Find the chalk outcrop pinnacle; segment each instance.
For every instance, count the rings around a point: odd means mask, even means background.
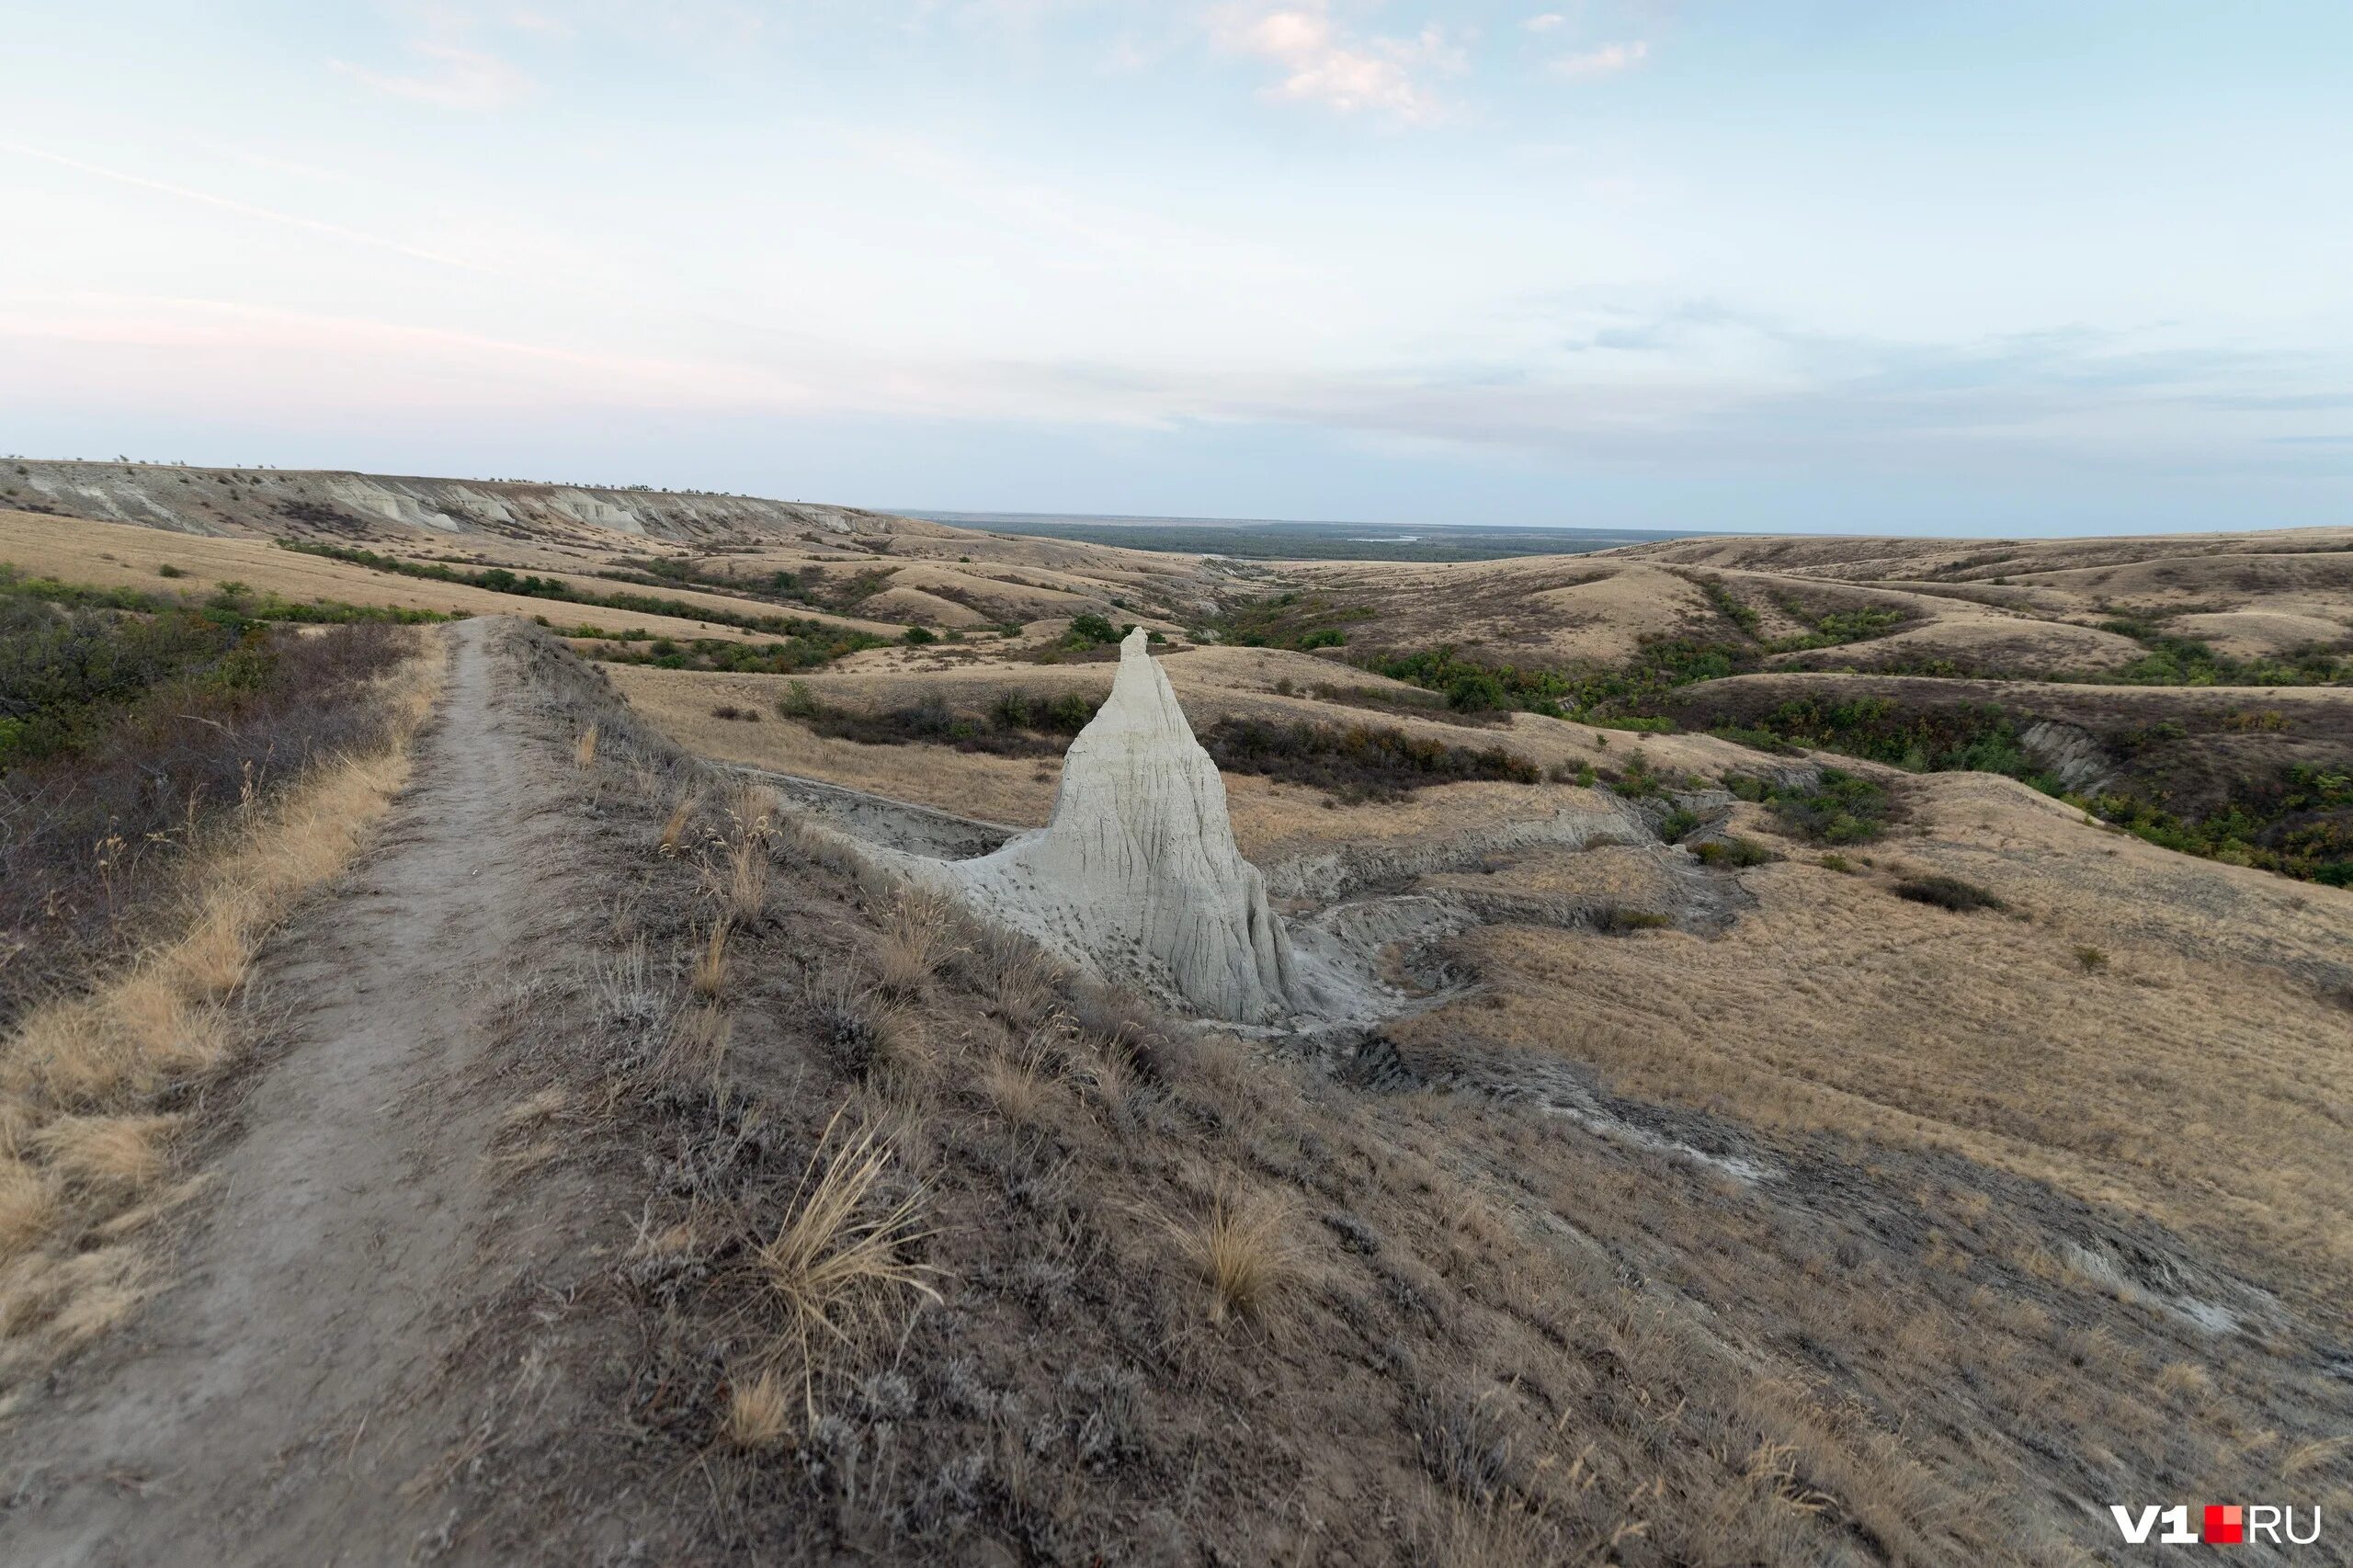
[[[1165,674],[1149,653],[1145,631],[1138,628],[1121,642],[1120,666],[1108,699],[1069,747],[1050,825],[1008,842],[994,855],[949,866],[969,893],[1055,946],[1111,972],[1136,969],[1158,979],[1200,1014],[1244,1022],[1267,1021],[1290,1012],[1300,998],[1289,940],[1269,909],[1262,877],[1236,848],[1219,769],[1193,734]]]

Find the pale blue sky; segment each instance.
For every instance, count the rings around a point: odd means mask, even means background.
[[[0,450],[693,485],[891,506],[1718,528],[2040,533],[2353,522],[2353,5],[1811,3],[956,0],[818,3],[0,4],[10,87],[0,114]]]

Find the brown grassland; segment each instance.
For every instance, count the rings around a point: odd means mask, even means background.
[[[549,568],[668,551],[701,572],[895,567],[864,611],[972,632],[953,642],[869,650],[795,678],[605,665],[517,621],[421,634],[464,655],[441,710],[493,755],[470,811],[505,813],[530,882],[507,949],[464,956],[469,1054],[382,1132],[436,1152],[400,1171],[440,1231],[403,1289],[391,1372],[321,1386],[242,1460],[272,1479],[213,1507],[200,1540],[306,1561],[328,1528],[464,1562],[2076,1564],[2114,1560],[2112,1501],[2291,1497],[2339,1521],[2353,1507],[2353,891],[2189,858],[1988,772],[1937,773],[1444,701],[1345,662],[1443,642],[1529,663],[1610,662],[1748,604],[1761,641],[1834,614],[1893,609],[1834,670],[1992,650],[2020,670],[2112,671],[2143,644],[2109,622],[2162,611],[2255,649],[2353,614],[2342,532],[2169,541],[1691,540],[1588,559],[1232,567],[862,517],[848,530],[733,543],[585,534],[463,540],[483,557]],[[85,994],[27,1017],[0,1053],[0,1544],[191,1506],[151,1474],[111,1471],[77,1423],[151,1344],[205,1240],[205,1167],[237,1130],[209,1088],[267,1027],[262,937],[299,908],[315,936],[337,911],[313,898],[378,821],[444,676],[417,660],[380,695],[405,714],[392,746],[306,779],[193,863],[171,938]],[[1502,749],[1516,771],[1376,800],[1230,771],[1236,835],[1293,918],[1420,897],[1466,916],[1385,956],[1397,1009],[1377,1028],[1318,1036],[1238,1030],[1175,1017],[947,902],[914,892],[840,823],[796,805],[795,778],[1010,826],[1043,823],[1060,765],[1045,743],[999,752],[916,727],[899,744],[822,733],[813,716],[920,707],[970,721],[1009,695],[1093,698],[1111,667],[1063,637],[1074,613],[1119,614],[1161,628],[1163,665],[1197,730],[1229,720],[1392,729],[1417,742]],[[0,559],[82,576],[148,586],[156,562],[263,588],[363,600],[344,577],[266,582],[263,542],[119,528],[58,543],[44,568],[12,544],[60,521],[0,517]],[[1361,607],[1344,650],[1215,646],[1201,603],[1284,588]],[[1875,788],[1881,815],[1837,836],[1727,780],[1816,788],[1824,763]],[[2346,700],[2342,687],[2294,687],[2293,715]],[[332,1365],[334,1318],[298,1346]]]

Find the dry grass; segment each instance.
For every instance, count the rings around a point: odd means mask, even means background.
[[[655,1076],[667,1080],[714,1077],[722,1071],[733,1038],[733,1019],[725,1008],[713,1001],[684,1009],[673,1024],[654,1069]]]
[[[799,1358],[807,1391],[814,1369],[812,1358],[823,1343],[850,1343],[917,1299],[938,1301],[937,1267],[907,1256],[933,1235],[921,1218],[924,1193],[920,1187],[892,1198],[888,1189],[893,1152],[871,1128],[841,1133],[844,1112],[835,1113],[813,1153],[788,1219],[777,1233],[753,1249],[756,1266],[785,1321],[778,1346]]]
[[[0,1262],[14,1256],[40,1241],[51,1224],[60,1197],[51,1174],[11,1153],[0,1154]]]
[[[169,1116],[67,1116],[58,1117],[33,1134],[28,1146],[53,1171],[70,1182],[136,1188],[156,1182],[168,1167],[165,1142],[179,1119]]]
[[[711,923],[689,973],[689,984],[693,994],[706,1001],[716,999],[724,991],[730,968],[728,947],[732,926],[730,918],[723,915]]]
[[[15,1255],[0,1284],[0,1377],[39,1367],[115,1321],[139,1301],[129,1248],[107,1247],[121,1265],[92,1266],[76,1248],[80,1237],[122,1232],[158,1210],[153,1194],[170,1172],[168,1137],[176,1120],[150,1108],[169,1086],[221,1069],[243,1044],[233,1003],[262,941],[299,900],[347,866],[408,777],[410,742],[436,703],[445,671],[444,643],[428,634],[425,656],[398,665],[364,699],[385,703],[394,719],[380,749],[323,760],[276,800],[245,805],[188,859],[178,932],[86,993],[30,1009],[0,1052],[0,1256]]]
[[[903,1104],[917,1101],[926,1093],[939,1067],[924,1015],[909,1005],[884,995],[847,965],[812,987],[811,999],[823,1048],[835,1065],[858,1082],[880,1086]]]
[[[747,925],[757,922],[767,915],[771,897],[771,864],[768,847],[763,837],[746,831],[728,847],[722,880],[723,901],[732,919]]]
[[[887,918],[873,960],[878,982],[886,992],[901,997],[917,996],[958,949],[961,922],[949,902],[934,893],[906,892],[898,899]]]
[[[2353,1166],[2353,1125],[2333,1108],[2353,1101],[2353,1056],[2335,1048],[2345,1015],[2282,970],[2339,964],[2353,937],[2353,899],[2098,834],[2007,780],[1953,775],[1916,780],[1906,858],[1993,887],[2025,918],[1950,915],[1890,897],[1880,868],[1844,877],[1790,861],[1745,874],[1761,904],[1716,941],[1594,942],[1567,932],[1497,925],[1459,938],[1455,952],[1491,982],[1478,1004],[1453,1004],[1393,1026],[1400,1045],[1449,1056],[1470,1046],[1590,1062],[1621,1093],[1725,1114],[1770,1129],[1857,1135],[1949,1151],[2152,1217],[2177,1230],[2261,1250],[2286,1282],[2353,1281],[2353,1236],[2336,1173]],[[2272,1158],[2249,1162],[2213,1127],[2180,1117],[2219,1074],[2228,1075],[2235,1106],[2270,1130]],[[1531,855],[1478,881],[1490,893],[1552,888],[1596,855]],[[2096,946],[2104,962],[2093,985],[2077,949]]]
[[[1267,1322],[1282,1298],[1299,1280],[1301,1256],[1289,1235],[1289,1214],[1271,1200],[1240,1207],[1220,1193],[1205,1215],[1189,1221],[1169,1221],[1169,1230],[1180,1251],[1211,1289],[1210,1318],[1215,1324],[1232,1315]]]
[[[784,1381],[773,1369],[766,1369],[747,1380],[737,1380],[731,1389],[724,1428],[725,1439],[736,1448],[756,1450],[774,1447],[790,1432],[790,1401]]]
[[[35,574],[105,586],[178,592],[202,597],[230,580],[298,602],[324,599],[355,605],[423,608],[464,615],[546,616],[559,626],[591,624],[609,630],[641,629],[654,636],[744,642],[760,636],[734,627],[501,593],[465,585],[383,574],[360,565],[280,549],[267,539],[207,538],[148,527],[22,513],[0,505],[0,557]],[[615,585],[552,568],[554,563],[526,557],[509,562],[569,577],[580,585],[609,591]],[[159,582],[156,566],[170,562],[187,574],[180,579]],[[694,602],[692,590],[665,590],[661,597]],[[476,535],[474,548],[497,552],[498,541]],[[714,608],[744,608],[740,600],[711,599]],[[400,554],[398,547],[379,540],[371,548]]]
[[[1025,1041],[986,1060],[980,1074],[980,1086],[984,1096],[1005,1120],[1017,1128],[1040,1125],[1053,1101],[1057,1076],[1053,1070],[1054,1057],[1046,1028],[1040,1028]]]
[[[681,794],[664,821],[657,841],[659,851],[666,856],[673,856],[678,853],[684,842],[688,829],[700,803],[699,795],[690,790]]]

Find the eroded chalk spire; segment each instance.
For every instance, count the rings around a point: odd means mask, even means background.
[[[1268,906],[1262,878],[1237,850],[1220,773],[1193,733],[1141,627],[1127,635],[1110,697],[1069,747],[1050,825],[1012,840],[995,854],[951,867],[969,892],[1051,944],[1109,973],[1139,971],[1157,980],[1200,1014],[1243,1022],[1270,1021],[1290,1012],[1300,1000],[1289,942]]]

